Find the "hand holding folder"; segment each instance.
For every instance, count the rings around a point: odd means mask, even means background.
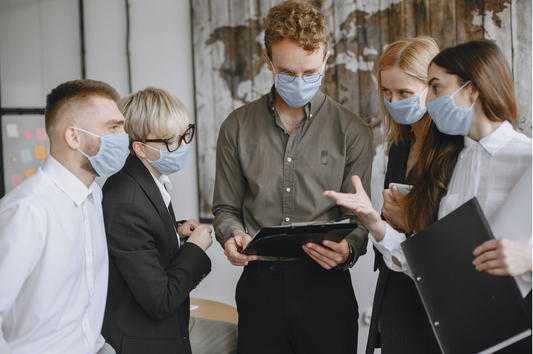
[[[472,263],[474,257],[472,252],[475,247],[493,238],[492,231],[475,197],[451,213],[405,241],[401,245],[407,261],[415,279],[415,283],[443,353],[492,353],[531,334],[529,315],[516,284],[511,277],[495,276],[476,270]]]
[[[314,223],[294,224],[282,226],[265,227],[258,231],[254,236],[251,242],[249,242],[243,250],[241,254],[250,255],[295,258],[306,258],[307,256],[301,247],[305,244],[310,242],[320,244],[325,240],[330,240],[339,243],[350,234],[353,230],[357,228],[357,223],[351,223],[339,222],[337,223]]]

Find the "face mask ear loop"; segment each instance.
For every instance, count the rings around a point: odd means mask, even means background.
[[[98,135],[85,130],[77,127],[72,127],[76,130],[78,130],[86,133],[92,135],[101,139],[101,136]],[[76,149],[81,153],[86,157],[89,158],[91,157],[89,156],[82,151],[81,149]]]
[[[458,92],[468,85],[471,81],[470,79],[468,82],[467,82],[456,91],[452,94],[451,95],[452,97]]]
[[[91,157],[89,156],[82,151],[81,149],[76,149],[81,153],[86,157],[89,158]]]
[[[420,104],[422,103],[422,96],[428,89],[427,85],[423,92],[419,95],[418,96]]]
[[[148,145],[144,143],[140,142],[143,145],[154,150],[159,152],[160,154],[160,156],[158,160],[161,159],[162,154],[159,150]],[[154,162],[152,161],[147,158],[146,153],[144,157],[149,163]],[[155,161],[157,161],[156,159]]]
[[[86,133],[96,137],[101,138],[101,136],[85,130],[77,127],[72,127],[75,129]]]

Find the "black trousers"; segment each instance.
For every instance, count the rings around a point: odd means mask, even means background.
[[[278,262],[254,261],[246,266],[237,285],[236,300],[239,316],[238,333],[238,354],[322,354],[326,353],[345,354],[357,353],[358,323],[358,307],[353,288],[349,271],[325,270],[312,260]]]

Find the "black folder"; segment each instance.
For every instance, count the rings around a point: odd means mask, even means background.
[[[295,258],[305,258],[309,256],[303,251],[302,246],[309,242],[321,244],[325,240],[331,240],[338,243],[348,236],[351,232],[357,228],[357,223],[319,223],[299,226],[283,226],[265,227],[258,231],[244,249],[241,254],[250,255]]]
[[[445,217],[405,241],[401,245],[426,311],[443,353],[490,353],[515,342],[531,334],[530,323],[530,315],[523,301],[513,277],[491,275],[486,272],[478,272],[472,263],[474,259],[473,250],[484,242],[494,238],[488,223],[476,199],[473,198]]]

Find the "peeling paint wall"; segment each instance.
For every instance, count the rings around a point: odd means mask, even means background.
[[[484,38],[493,40],[502,48],[513,70],[518,99],[521,131],[531,137],[531,0],[323,0],[314,1],[326,18],[330,33],[330,42],[328,48],[331,52],[321,90],[363,118],[371,120],[377,117],[377,65],[382,52],[391,43],[401,38],[428,35],[437,38],[443,48],[471,40]],[[267,12],[279,0],[192,0],[193,24],[193,43],[195,60],[196,112],[198,128],[202,133],[199,138],[200,217],[210,221],[215,171],[215,146],[219,128],[224,119],[236,108],[255,99],[268,92],[273,82],[262,55],[263,49],[264,22]],[[373,128],[375,149],[381,142],[381,130],[379,125]],[[377,183],[384,173],[380,168],[374,175]],[[386,153],[386,148],[375,152]]]

